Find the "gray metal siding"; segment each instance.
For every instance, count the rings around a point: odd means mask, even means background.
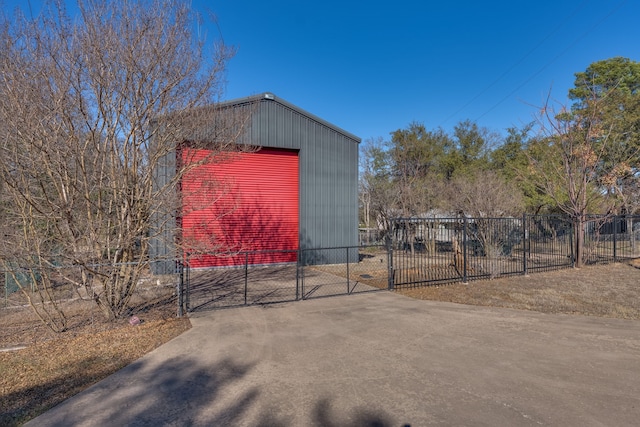
[[[251,110],[251,116],[248,132],[242,137],[242,142],[258,146],[299,150],[300,249],[306,249],[357,246],[358,242],[358,146],[360,139],[282,100],[269,99],[263,96],[256,96],[239,101],[227,103],[231,107]],[[154,241],[151,255],[167,256],[175,250],[172,237]],[[318,260],[318,262],[344,262],[344,259],[327,259]],[[164,173],[170,173],[168,164],[162,167],[168,168]]]
[[[319,248],[353,246],[358,245],[357,228],[358,144],[359,140],[289,106],[278,101],[267,99],[261,99],[254,113],[251,129],[253,143],[260,146],[281,148],[298,149],[300,158],[300,248]]]
[[[318,120],[292,108],[288,104],[269,99],[260,99],[251,122],[252,144],[268,147],[295,149],[300,150],[300,238],[301,248],[339,247],[357,245],[357,196],[358,140],[337,130]]]
[[[251,144],[274,148],[301,149],[301,141],[307,119],[300,114],[275,102],[267,100],[262,100],[253,115],[250,128],[251,137]]]
[[[151,262],[151,270],[153,274],[171,274],[175,273],[175,265],[176,249],[175,242],[176,224],[175,213],[171,206],[171,202],[160,206],[152,210],[151,226],[149,231],[150,235],[149,255]],[[162,157],[156,166],[154,172],[154,187],[157,191],[166,188],[175,175],[176,171],[176,154],[174,150]]]
[[[321,125],[315,123],[308,145],[302,148],[300,153],[301,211],[300,229],[301,237],[301,248],[318,248],[352,246],[357,245],[357,142],[344,138]],[[349,172],[354,169],[356,173]]]

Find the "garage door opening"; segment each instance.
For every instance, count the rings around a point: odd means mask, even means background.
[[[191,267],[210,267],[243,265],[247,258],[240,252],[253,251],[264,251],[251,256],[250,264],[268,264],[288,262],[295,262],[299,237],[299,191],[298,152],[294,150],[263,148],[253,152],[226,153],[222,155],[214,155],[208,150],[184,148],[181,153],[182,162],[202,163],[186,173],[181,182],[182,208],[180,222],[185,253],[190,253],[189,259]],[[282,250],[289,252],[276,252]]]

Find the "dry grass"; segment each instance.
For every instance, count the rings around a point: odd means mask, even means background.
[[[614,264],[585,267],[581,269],[567,269],[556,271],[481,281],[472,281],[467,284],[460,283],[400,290],[398,292],[413,298],[473,305],[501,307],[537,311],[547,313],[559,313],[630,319],[640,319],[640,262],[625,264]]]
[[[27,307],[0,309],[0,348],[26,346],[20,350],[0,352],[0,426],[19,425],[130,363],[189,328],[190,324],[187,318],[175,319],[176,305],[172,287],[150,287],[140,296],[131,312],[145,321],[139,326],[130,326],[126,319],[116,323],[105,322],[91,303],[78,301],[70,303],[64,308],[69,315],[69,330],[62,334],[55,334],[43,327]],[[563,313],[631,319],[640,319],[640,261],[635,264],[614,264],[556,271],[484,281],[409,289],[398,292],[415,298],[475,305],[503,307],[552,313]],[[374,266],[366,266],[372,281],[377,280],[377,274],[371,274]],[[353,270],[352,274],[360,275],[363,271]],[[380,261],[375,264],[382,273],[386,270],[379,268]]]
[[[0,352],[0,426],[12,426],[21,424],[113,373],[190,328],[188,318],[176,318],[176,304],[172,288],[156,287],[147,289],[138,296],[137,303],[131,311],[144,322],[136,326],[131,326],[126,319],[113,323],[105,321],[92,303],[78,300],[66,303],[64,308],[69,318],[69,330],[60,334],[53,333],[36,318],[28,307],[16,307],[0,309],[0,320],[3,326],[0,330],[0,349],[19,348],[23,349]]]

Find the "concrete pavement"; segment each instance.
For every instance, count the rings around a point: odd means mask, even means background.
[[[268,306],[206,312],[192,316],[193,328],[138,361],[28,423],[33,426],[427,426],[432,425],[509,426],[551,425],[566,426],[637,425],[640,421],[640,321],[559,315],[421,301],[386,292],[381,292]]]

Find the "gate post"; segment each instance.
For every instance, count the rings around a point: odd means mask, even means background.
[[[468,221],[466,216],[463,217],[463,275],[462,280],[463,278],[463,284],[468,284],[467,271],[467,248],[468,244],[467,243],[468,225]]]
[[[248,257],[249,253],[245,251],[244,275],[244,305],[247,305],[247,298],[248,278]]]
[[[305,250],[301,249],[300,250],[300,259],[299,263],[300,269],[300,299],[303,300],[305,299],[305,274],[304,261],[306,256],[305,254]]]
[[[183,296],[184,274],[184,266],[181,260],[176,260],[176,268],[178,271],[179,278],[177,286],[178,303],[177,312],[177,317],[182,317],[184,313],[183,312]]]
[[[613,257],[614,263],[618,262],[617,257],[617,229],[619,221],[619,217],[617,215],[614,217],[613,230]]]
[[[395,280],[394,276],[393,255],[393,250],[391,238],[388,236],[386,236],[386,243],[388,263],[388,290],[394,290]]]
[[[297,302],[300,298],[300,279],[301,257],[301,250],[299,247],[297,251],[296,272],[296,295],[295,299]]]
[[[351,292],[350,291],[350,278],[349,273],[350,273],[349,269],[350,263],[349,251],[349,247],[347,247],[346,250],[347,263],[346,267],[347,283],[347,294],[348,296]]]
[[[523,244],[522,248],[523,260],[523,275],[527,276],[527,219],[527,214],[523,212],[522,225],[522,234]]]

